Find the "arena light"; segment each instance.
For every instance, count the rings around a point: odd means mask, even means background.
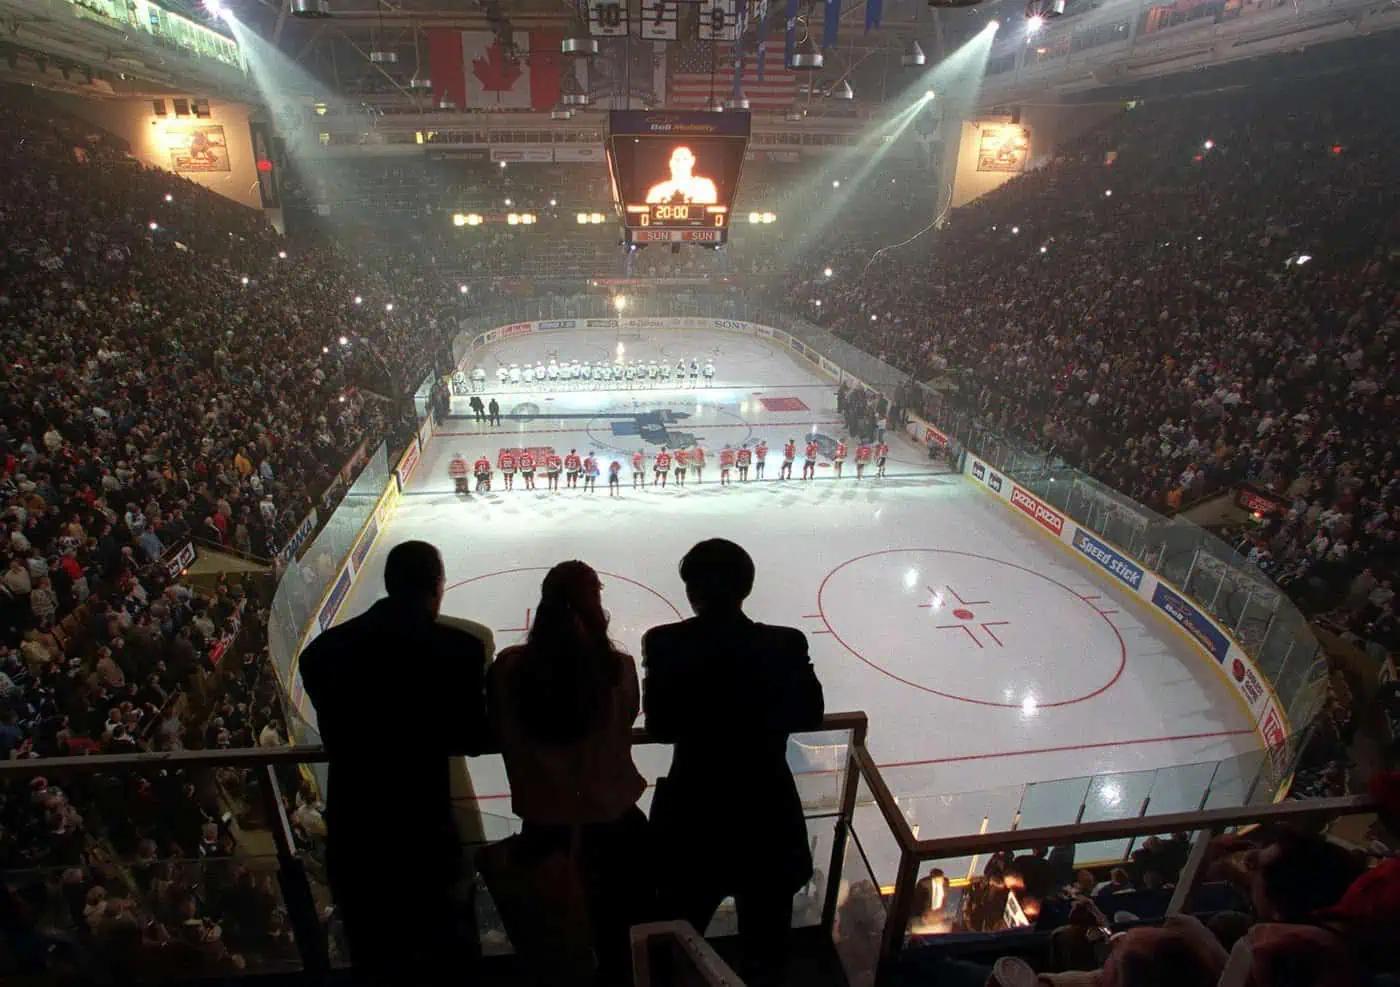
[[[579,225],[586,225],[589,221],[588,214],[580,212],[576,216],[576,220]]]
[[[815,299],[813,303],[816,307],[820,308],[822,305],[822,299]]]
[[[328,354],[330,351],[328,346],[323,346],[322,349],[323,354]]]
[[[284,250],[279,250],[277,255],[279,259],[285,260],[287,257],[287,252]]]
[[[1013,235],[1019,235],[1020,230],[1019,226],[1013,226],[1011,230]]]
[[[551,198],[549,202],[551,207],[557,207],[557,199]]]
[[[1111,189],[1106,189],[1104,193],[1104,197],[1112,197],[1113,193]]]
[[[391,302],[385,304],[385,312],[392,312],[394,309],[394,304]]]
[[[750,212],[748,215],[748,220],[750,224],[759,224],[761,221],[761,215],[757,212]]]
[[[499,162],[499,168],[503,170],[507,168],[508,163],[504,160]]]
[[[173,195],[167,192],[164,196],[164,200],[167,204],[173,202]]]
[[[245,275],[240,278],[240,282],[242,286],[246,286],[250,284],[250,280],[248,276]]]
[[[1044,27],[1045,19],[1041,14],[1034,14],[1026,20],[1027,33],[1032,35],[1037,33]]]
[[[592,224],[602,224],[605,218],[602,213],[590,213],[589,219]]]
[[[513,202],[511,198],[507,197],[503,200],[503,204],[508,207],[512,206]],[[504,162],[501,163],[504,165]]]
[[[830,267],[826,267],[823,271],[824,277],[828,278],[832,277],[833,273],[833,269]]]
[[[462,283],[459,287],[459,293],[464,295],[468,293],[469,289],[468,285]]]
[[[348,346],[349,340],[347,336],[341,335],[338,339],[339,345],[343,347]]]
[[[152,231],[158,231],[159,227],[158,223],[154,221],[150,221],[148,224],[148,229]]]
[[[878,317],[874,312],[870,316],[870,321],[873,322],[877,321]]]
[[[1214,141],[1211,139],[1206,139],[1203,143],[1203,147],[1207,152],[1213,149],[1215,145]]]
[[[936,98],[936,92],[932,89],[927,89],[924,94],[924,100],[932,100]]]
[[[832,189],[839,189],[841,185],[840,180],[832,180]]]
[[[536,215],[532,213],[523,213],[521,216],[521,223],[525,225],[532,225],[536,223],[537,219]]]
[[[462,227],[467,225],[467,216],[462,213],[454,213],[452,217],[453,226]]]
[[[481,225],[484,220],[480,214],[474,213],[470,213],[466,215],[466,225],[473,227]]]
[[[777,217],[775,213],[769,212],[762,213],[762,222],[765,224],[771,224],[776,222]]]
[[[519,214],[512,212],[507,215],[507,223],[512,226],[519,225],[520,221],[520,217]]]
[[[627,297],[620,294],[614,297],[613,302],[615,310],[620,313],[626,309],[628,301]]]
[[[1046,254],[1048,251],[1048,246],[1042,245],[1039,249],[1040,254]]]
[[[356,305],[361,305],[363,300],[361,295],[355,295],[352,302]]]

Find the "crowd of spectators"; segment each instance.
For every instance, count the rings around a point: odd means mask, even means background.
[[[401,397],[430,367],[442,307],[401,301],[378,275],[325,244],[289,245],[259,215],[164,171],[140,167],[116,138],[34,101],[28,91],[6,91],[0,103],[0,156],[8,187],[0,212],[0,490],[0,756],[6,759],[262,746],[286,742],[279,697],[267,660],[266,595],[237,581],[197,584],[181,577],[180,550],[192,542],[268,560],[312,507],[331,507],[322,497],[353,450],[402,426]],[[245,968],[244,951],[256,943],[259,962],[293,951],[270,875],[231,855],[239,841],[239,813],[257,810],[245,773],[168,770],[144,775],[66,775],[0,785],[0,867],[26,877],[5,887],[5,970],[79,968],[92,947],[116,969],[219,972]],[[315,833],[314,801],[298,799],[301,832]]]
[[[1326,79],[1300,79],[1138,106],[1056,152],[1055,158],[952,214],[944,231],[873,259],[867,238],[813,252],[775,289],[776,297],[797,301],[809,318],[941,390],[927,411],[943,423],[960,415],[1065,459],[1148,506],[1167,512],[1248,479],[1287,499],[1286,515],[1250,529],[1244,554],[1314,608],[1346,603],[1354,627],[1392,650],[1398,645],[1392,600],[1400,533],[1400,473],[1391,438],[1396,398],[1396,268],[1399,123],[1393,111],[1400,89],[1392,72]]]

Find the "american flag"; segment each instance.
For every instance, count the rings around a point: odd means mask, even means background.
[[[670,76],[666,104],[673,108],[704,109],[715,99],[726,101],[732,96],[734,67],[734,44],[730,42],[709,42],[693,40],[679,46],[673,46],[670,53]],[[797,76],[785,67],[783,46],[769,41],[764,59],[763,80],[759,80],[759,57],[752,49],[745,51],[742,75],[742,89],[754,111],[782,112],[793,104],[797,94]]]

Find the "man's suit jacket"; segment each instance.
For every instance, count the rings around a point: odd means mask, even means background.
[[[299,663],[304,684],[317,713],[318,727],[330,758],[327,802],[328,846],[333,886],[353,870],[368,882],[451,882],[460,850],[451,815],[452,756],[481,753],[489,745],[484,686],[489,644],[461,624],[428,621],[425,614],[409,614],[390,600],[382,599],[361,615],[325,631],[304,650]]]
[[[789,733],[819,729],[824,711],[822,689],[809,660],[805,634],[793,628],[763,625],[740,614],[715,618],[700,617],[651,629],[643,638],[645,725],[657,740],[675,745],[670,775],[658,787],[651,817],[661,839],[676,851],[675,864],[735,886],[735,882],[782,883],[794,891],[810,878],[812,865],[801,803],[786,758]]]

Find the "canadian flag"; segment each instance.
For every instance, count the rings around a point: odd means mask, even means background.
[[[449,99],[461,108],[550,110],[560,98],[563,60],[560,50],[562,31],[539,30],[513,32],[514,49],[506,49],[492,32],[446,29],[428,29],[429,67],[435,96],[438,101]]]

